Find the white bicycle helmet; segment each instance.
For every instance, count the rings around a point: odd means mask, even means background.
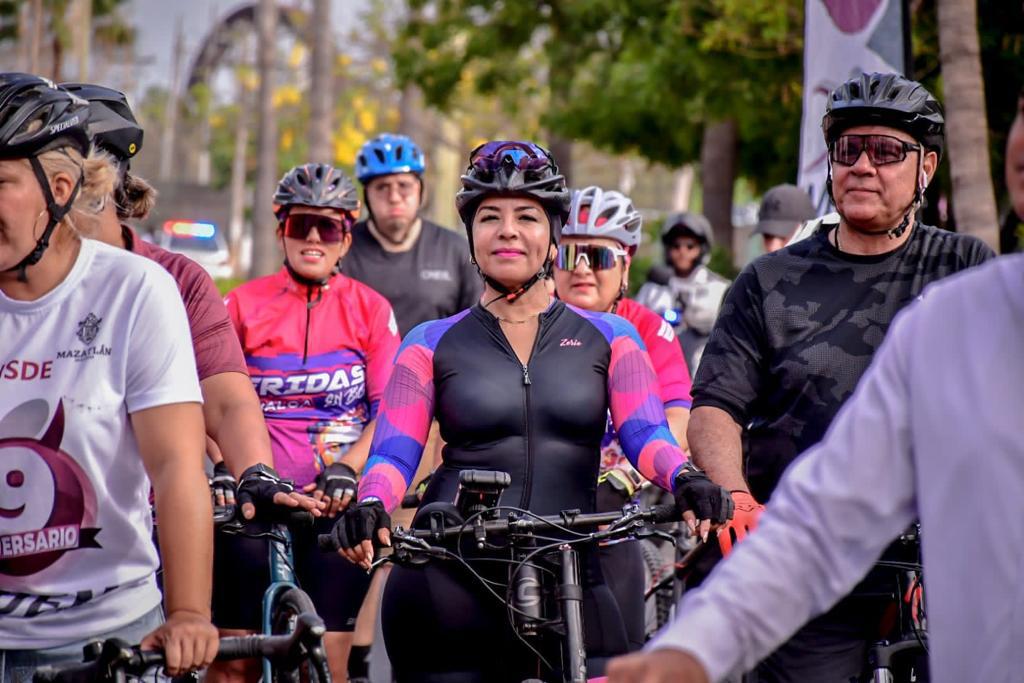
[[[623,244],[632,255],[641,241],[642,216],[635,208],[629,198],[616,191],[606,191],[596,186],[589,186],[573,193],[569,217],[561,232],[562,236],[586,236],[610,238]]]

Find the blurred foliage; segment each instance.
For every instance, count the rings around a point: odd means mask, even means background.
[[[985,93],[992,178],[997,201],[1004,211],[1009,207],[1009,200],[1005,182],[1005,144],[1010,125],[1017,112],[1019,95],[1024,85],[1024,3],[1001,0],[977,0],[982,69],[985,82]],[[912,23],[913,77],[921,82],[941,100],[943,96],[938,36],[937,0],[911,0]],[[932,183],[929,194],[935,199],[940,194],[952,197],[948,162],[940,165],[936,183]],[[943,224],[932,201],[931,215],[926,216],[933,224]],[[951,221],[953,210],[949,208],[948,213]]]
[[[801,104],[802,0],[576,0],[570,3],[546,0],[535,3],[503,2],[499,0],[410,0],[410,13],[392,49],[400,82],[417,84],[429,104],[449,110],[465,88],[499,99],[511,112],[539,113],[539,124],[560,135],[592,143],[595,147],[617,153],[637,153],[649,160],[676,166],[699,159],[702,126],[730,116],[738,120],[741,142],[740,171],[766,185],[795,177]]]
[[[122,16],[121,11],[130,4],[129,0],[92,0],[92,39],[101,47],[122,47],[134,44],[137,30]],[[45,26],[42,36],[41,50],[48,50],[53,58],[60,58],[71,46],[72,42],[69,10],[72,0],[42,0],[43,19]],[[17,40],[19,32],[19,17],[22,12],[31,12],[29,0],[0,0],[0,41]],[[57,73],[57,79],[62,81],[61,74]],[[54,76],[53,72],[43,75]]]
[[[731,251],[721,245],[717,245],[712,248],[711,255],[708,265],[709,269],[730,280],[734,280],[740,272],[738,268],[734,265]]]
[[[226,296],[231,291],[247,281],[247,278],[219,278],[214,281],[221,295]]]

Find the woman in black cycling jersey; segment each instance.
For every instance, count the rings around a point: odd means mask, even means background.
[[[552,157],[533,143],[496,141],[475,148],[456,200],[485,289],[481,303],[452,317],[418,325],[405,338],[383,398],[367,467],[359,489],[359,504],[345,512],[332,532],[344,556],[367,567],[374,556],[370,536],[388,543],[389,512],[398,505],[417,467],[432,418],[438,420],[445,445],[442,462],[424,494],[423,503],[453,500],[461,469],[508,471],[512,479],[500,502],[545,515],[569,509],[593,512],[601,443],[609,410],[628,458],[647,478],[674,493],[692,531],[706,537],[711,525],[728,519],[730,496],[687,463],[667,426],[655,376],[636,330],[619,316],[576,309],[552,298],[543,283],[550,271],[560,229],[569,211],[570,195]],[[511,632],[504,606],[487,594],[460,568],[434,563],[421,568],[395,567],[382,598],[384,636],[399,681],[499,681],[551,675]],[[584,559],[586,640],[590,654],[609,655],[627,649],[620,617],[590,554]],[[495,562],[491,579],[501,579],[501,565]]]

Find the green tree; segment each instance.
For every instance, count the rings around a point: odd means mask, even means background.
[[[802,0],[543,0],[534,4],[483,0],[410,0],[411,10],[393,50],[397,74],[403,83],[412,82],[421,87],[428,103],[449,110],[467,79],[476,93],[498,97],[509,111],[542,111],[541,122],[551,135],[586,140],[598,148],[614,152],[635,152],[650,160],[676,166],[706,158],[722,159],[727,173],[704,176],[705,212],[717,215],[716,232],[726,245],[731,237],[729,221],[733,181],[737,172],[765,184],[795,178],[801,103]]]
[[[64,56],[72,41],[72,28],[69,24],[68,12],[72,0],[39,0],[35,3],[27,3],[23,0],[0,0],[0,42],[19,39],[19,24],[22,12],[29,13],[29,22],[36,4],[41,12],[42,26],[40,36],[47,45],[51,54],[51,69],[46,75],[57,81],[61,81]],[[97,45],[104,47],[119,47],[133,44],[135,39],[135,29],[123,16],[121,12],[128,4],[127,0],[91,0],[91,27],[93,39]]]

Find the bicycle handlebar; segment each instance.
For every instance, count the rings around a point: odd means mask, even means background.
[[[138,645],[132,646],[118,639],[109,639],[102,642],[97,641],[86,646],[86,656],[92,655],[92,661],[54,666],[44,666],[35,671],[33,683],[85,683],[97,681],[115,680],[115,672],[122,672],[137,676],[154,667],[163,666],[165,662],[164,652],[155,651],[142,651]],[[306,657],[309,641],[321,639],[326,630],[323,622],[316,614],[304,613],[299,615],[295,630],[291,634],[275,636],[254,635],[221,638],[216,660],[221,661],[259,657],[265,657],[279,664],[294,664]]]
[[[638,524],[660,524],[680,521],[680,516],[675,505],[665,504],[642,509],[635,505],[627,506],[620,511],[599,513],[580,513],[576,511],[564,511],[558,515],[541,516],[523,511],[510,513],[507,518],[484,520],[477,524],[453,524],[434,529],[404,529],[398,527],[391,533],[397,539],[407,538],[438,541],[452,538],[482,530],[483,535],[506,535],[510,533],[529,533],[542,526],[567,529],[591,528],[610,525],[619,532],[609,534],[609,538],[616,535],[626,536]],[[340,548],[331,534],[318,535],[318,544],[321,551],[328,552],[336,551]]]
[[[258,516],[252,520],[246,520],[241,516],[239,507],[234,504],[228,504],[221,506],[215,506],[213,517],[215,527],[220,528],[229,525],[236,525],[240,526],[253,521],[268,521],[264,516]],[[302,509],[285,508],[268,520],[285,525],[291,528],[306,527],[312,526],[314,518],[310,511]]]

